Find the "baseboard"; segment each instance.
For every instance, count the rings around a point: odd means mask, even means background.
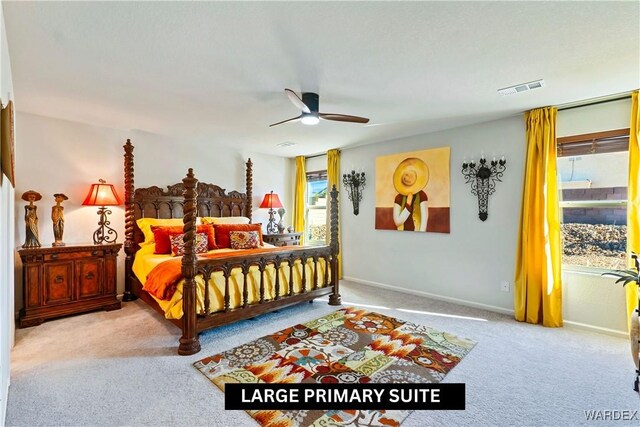
[[[510,309],[506,309],[501,307],[479,303],[467,300],[444,296],[421,291],[399,287],[382,283],[376,282],[350,277],[345,276],[343,279],[349,281],[375,287],[392,290],[403,293],[425,297],[437,300],[456,304],[474,308],[482,309],[503,314],[513,315],[514,311]]]
[[[628,333],[622,331],[591,325],[572,321],[564,320],[563,322],[564,326],[571,327],[569,328],[584,330],[622,338],[628,339],[629,337]]]
[[[496,306],[484,304],[466,300],[434,294],[422,291],[404,288],[377,282],[352,277],[344,276],[344,280],[369,286],[390,290],[407,294],[420,296],[474,308],[482,309],[498,313],[512,315],[514,314],[514,310]],[[573,328],[617,337],[628,338],[627,332],[620,331],[602,327],[567,320],[563,320],[564,325]]]

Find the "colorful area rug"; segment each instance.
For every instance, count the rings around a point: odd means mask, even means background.
[[[223,391],[226,383],[406,383],[438,383],[474,347],[474,342],[426,327],[362,309],[347,307],[317,319],[291,327],[196,362],[194,366]],[[411,411],[356,410],[324,411],[317,410],[274,411],[247,411],[261,426],[399,426]]]

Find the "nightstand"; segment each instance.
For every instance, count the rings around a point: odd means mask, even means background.
[[[278,247],[285,246],[299,246],[300,242],[301,232],[293,232],[295,233],[271,234],[263,234],[263,241]]]
[[[23,307],[20,311],[19,326],[24,327],[37,326],[47,319],[100,309],[113,310],[121,308],[121,303],[117,298],[117,256],[122,244],[110,244],[90,245],[70,245],[59,247],[47,247],[24,249],[18,250],[23,263]]]

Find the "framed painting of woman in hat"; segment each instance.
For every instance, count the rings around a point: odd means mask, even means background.
[[[403,160],[396,168],[394,172],[393,181],[394,187],[398,193],[394,199],[393,214],[394,223],[398,230],[409,231],[426,231],[426,227],[428,222],[428,197],[424,191],[429,178],[429,170],[427,165],[423,160],[414,157],[410,157]]]
[[[375,223],[376,229],[425,232],[449,232],[450,172],[450,151],[449,147],[438,148],[384,156],[376,158],[376,214]]]

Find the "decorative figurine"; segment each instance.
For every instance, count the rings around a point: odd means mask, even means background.
[[[59,193],[54,195],[56,205],[52,207],[52,212],[51,216],[53,223],[53,229],[55,242],[51,245],[55,247],[60,246],[65,246],[65,244],[62,240],[64,229],[64,207],[60,204],[64,201],[69,199],[65,194]]]
[[[288,234],[289,233],[294,233],[295,230],[293,226],[292,227],[291,225],[287,227]]]
[[[38,201],[42,198],[41,194],[33,190],[30,190],[22,194],[22,199],[29,202],[25,209],[26,238],[23,248],[37,248],[41,246],[39,239],[38,225],[37,208],[34,204],[34,201]]]
[[[280,219],[277,225],[279,233],[282,234],[285,232],[285,227],[283,223],[283,219],[284,215],[286,212],[284,208],[279,208],[277,211],[279,215]]]

